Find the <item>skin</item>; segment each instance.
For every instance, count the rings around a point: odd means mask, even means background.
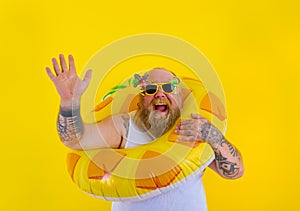
[[[49,67],[46,68],[46,72],[54,84],[60,97],[60,111],[58,115],[57,128],[61,141],[69,148],[80,150],[85,149],[106,148],[104,147],[115,148],[124,148],[126,141],[128,129],[129,118],[128,114],[122,114],[111,116],[99,122],[92,124],[86,124],[82,122],[80,115],[80,98],[88,86],[92,74],[91,70],[88,70],[82,81],[77,75],[73,56],[69,55],[69,67],[63,55],[59,55],[59,63],[54,57],[52,60],[54,75]],[[204,141],[210,144],[215,153],[215,159],[209,167],[221,176],[228,179],[240,178],[243,174],[243,164],[241,156],[236,147],[229,143],[219,130],[206,119],[198,114],[191,114],[191,119],[182,121],[176,128],[175,133],[179,135],[179,139],[185,141],[190,141],[199,140]],[[169,94],[163,93],[160,87],[158,91],[155,95],[144,95],[144,107],[149,110],[153,109],[152,101],[169,101],[171,108],[177,107],[181,108],[182,104],[182,96],[178,87],[175,92]],[[167,70],[160,68],[156,68],[149,72],[149,81],[157,83],[169,82],[174,76]],[[166,112],[156,111],[160,115],[166,115]]]
[[[168,94],[164,93],[161,89],[161,87],[159,87],[158,92],[154,95],[145,95],[144,98],[144,107],[150,109],[151,105],[151,103],[155,98],[161,100],[161,101],[166,100],[168,100],[170,103],[170,107],[172,108],[179,107],[179,109],[182,105],[182,100],[181,96],[179,96],[177,91],[173,92],[174,93]],[[168,82],[172,80],[175,77],[170,72],[160,68],[155,68],[157,69],[153,69],[149,74],[149,81],[153,82],[154,83]],[[166,115],[164,114],[162,113],[162,115]]]
[[[87,149],[106,148],[104,147],[117,148],[122,148],[125,144],[124,140],[127,136],[128,126],[128,120],[129,118],[127,114],[122,114],[109,117],[100,122],[93,124],[87,124],[83,123],[80,117],[80,98],[88,86],[93,71],[88,70],[83,80],[82,80],[77,76],[73,55],[68,55],[69,63],[68,67],[64,55],[60,54],[58,62],[55,57],[52,60],[54,75],[49,67],[45,68],[49,77],[53,82],[60,97],[60,111],[58,115],[57,128],[58,133],[63,144],[72,149],[80,150]],[[70,115],[65,115],[69,113]]]
[[[190,141],[201,140],[207,142],[211,146],[215,153],[215,160],[208,166],[221,176],[228,179],[233,179],[241,177],[243,175],[244,169],[241,155],[239,151],[230,143],[226,139],[221,132],[206,119],[198,114],[191,114],[191,119],[183,121],[176,127],[175,133],[179,135],[179,139],[185,141]]]

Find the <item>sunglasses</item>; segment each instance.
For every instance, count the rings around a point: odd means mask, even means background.
[[[169,83],[155,83],[149,84],[143,87],[141,91],[142,94],[145,95],[153,95],[157,93],[159,88],[160,87],[163,92],[167,94],[171,94],[172,93],[176,90],[176,86],[172,83],[168,82]]]

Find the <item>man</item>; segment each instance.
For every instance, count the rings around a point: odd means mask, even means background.
[[[61,98],[60,109],[57,125],[58,132],[61,140],[66,146],[72,149],[91,149],[108,147],[113,148],[128,148],[147,143],[159,137],[173,127],[180,114],[180,109],[183,103],[182,94],[182,90],[177,86],[171,86],[177,78],[170,72],[162,68],[156,68],[150,71],[146,81],[141,81],[140,85],[142,89],[140,96],[139,108],[135,113],[113,115],[99,122],[92,124],[86,124],[82,122],[80,115],[80,98],[88,86],[91,78],[91,70],[87,71],[83,81],[77,76],[73,57],[69,55],[69,68],[63,55],[59,55],[60,65],[55,58],[52,61],[55,75],[51,72],[50,68],[46,68],[47,73],[55,85],[58,92]],[[179,139],[183,141],[188,141],[201,140],[210,144],[215,154],[215,160],[208,166],[221,176],[230,179],[240,178],[243,174],[243,165],[241,156],[238,150],[226,140],[222,133],[207,120],[198,114],[191,114],[191,119],[182,121],[176,126],[175,133],[179,135]],[[205,194],[202,183],[202,173],[189,182],[175,189],[168,192],[147,200],[136,202],[114,202],[112,206],[112,210],[181,210],[207,210],[206,203]]]

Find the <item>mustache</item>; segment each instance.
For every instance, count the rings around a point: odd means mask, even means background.
[[[169,107],[171,104],[171,103],[168,99],[164,99],[154,98],[151,103],[151,105],[155,105],[159,103],[161,103],[165,104]]]

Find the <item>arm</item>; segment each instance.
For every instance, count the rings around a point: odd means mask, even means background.
[[[210,128],[211,132],[207,136],[211,136],[206,139],[211,146],[215,153],[215,160],[210,164],[210,168],[214,170],[217,173],[224,178],[231,179],[239,178],[243,176],[244,170],[242,159],[240,152],[237,150],[235,146],[228,142],[221,132],[216,129],[215,127],[211,126]],[[214,130],[219,133],[217,134],[219,135],[214,135]],[[205,130],[209,130],[208,125],[206,125],[207,129]]]
[[[244,169],[241,154],[233,145],[228,142],[221,132],[206,119],[198,114],[191,114],[192,119],[181,122],[177,127],[175,132],[180,135],[180,139],[188,141],[202,140],[206,142],[211,146],[214,151],[215,155],[215,159],[210,166],[214,171],[224,178],[231,179],[239,178],[243,175]]]
[[[123,146],[123,137],[126,137],[127,128],[126,127],[128,119],[126,115],[118,115],[109,117],[100,122],[92,124],[87,124],[83,123],[80,114],[80,98],[88,86],[91,78],[91,71],[89,70],[82,81],[78,76],[76,72],[73,56],[69,55],[69,69],[63,55],[59,55],[60,66],[55,58],[52,59],[53,67],[55,74],[55,76],[47,66],[46,70],[48,75],[54,84],[61,98],[60,107],[57,122],[57,130],[61,140],[67,147],[74,149],[88,149],[108,147],[117,148]]]
[[[72,109],[76,111],[71,112],[73,110],[66,108],[61,108],[58,116],[57,125],[57,130],[61,140],[64,145],[72,149],[80,150],[85,149],[106,148],[104,147],[115,148],[123,148],[125,143],[125,137],[127,136],[128,114],[123,114],[111,116],[105,119],[100,122],[93,124],[86,124],[82,122],[79,112],[79,109]]]

